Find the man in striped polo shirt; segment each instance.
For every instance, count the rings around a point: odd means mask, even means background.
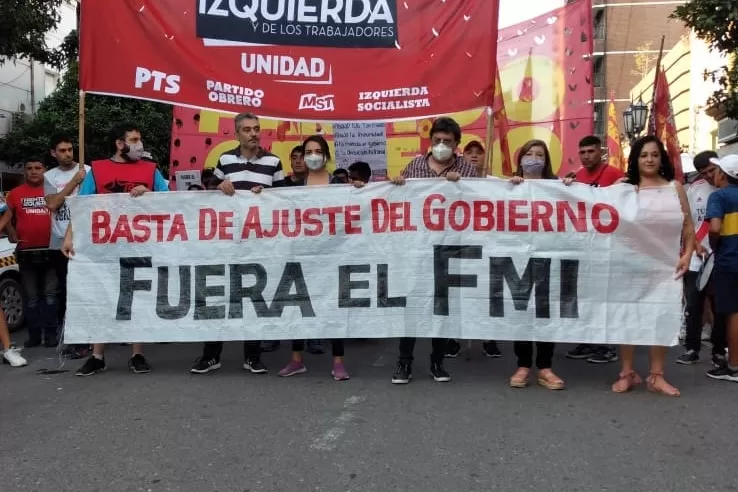
[[[265,188],[286,186],[281,160],[260,146],[260,127],[258,117],[251,113],[243,113],[235,116],[235,126],[236,136],[240,144],[237,148],[221,155],[214,171],[214,176],[217,188],[225,194],[231,196],[235,194],[235,190],[247,190],[258,191]],[[221,368],[220,358],[223,346],[223,342],[207,342],[204,347],[203,354],[195,363],[191,369],[191,373],[202,374]],[[261,361],[261,341],[244,341],[244,369],[256,374],[268,373],[267,369]]]

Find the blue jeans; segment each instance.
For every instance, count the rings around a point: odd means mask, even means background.
[[[26,323],[29,334],[29,340],[40,341],[43,335],[47,341],[58,338],[58,325],[57,300],[59,289],[59,284],[56,270],[50,258],[48,250],[20,250],[16,252],[21,282],[27,298],[27,310]]]

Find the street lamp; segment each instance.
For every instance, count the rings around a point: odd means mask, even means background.
[[[648,107],[643,102],[641,98],[635,103],[632,103],[623,113],[623,117],[625,132],[631,142],[636,139],[645,128],[647,122],[648,112]]]

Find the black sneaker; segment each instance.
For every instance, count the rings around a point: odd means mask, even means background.
[[[502,358],[502,354],[498,347],[496,341],[488,341],[483,343],[482,348],[485,355],[490,358]]]
[[[59,343],[58,337],[54,336],[48,336],[44,341],[44,346],[48,348],[57,347]]]
[[[412,364],[408,363],[399,362],[397,366],[396,370],[392,378],[392,384],[408,384],[412,378]]]
[[[245,362],[243,366],[244,370],[249,371],[254,374],[263,374],[268,373],[268,370],[258,357],[253,359],[250,359]]]
[[[713,365],[715,368],[719,368],[724,366],[728,363],[727,362],[725,355],[721,354],[713,354],[711,361]]]
[[[275,340],[277,341],[265,341],[261,342],[261,351],[264,353],[272,352],[277,351],[280,347],[281,344],[279,340]]]
[[[204,374],[221,368],[221,364],[219,360],[212,358],[200,357],[191,368],[190,372],[196,374]]]
[[[678,357],[676,361],[679,364],[689,365],[699,363],[699,355],[696,351],[692,350],[687,350],[686,352]]]
[[[28,339],[23,344],[24,348],[33,348],[38,347],[42,345],[42,341],[39,339]]]
[[[587,359],[593,355],[594,350],[592,346],[588,344],[578,344],[575,348],[566,353],[566,358],[573,359]]]
[[[430,373],[433,378],[435,382],[449,382],[451,379],[451,377],[447,371],[446,371],[441,363],[431,363]]]
[[[600,364],[604,364],[618,361],[618,357],[616,351],[608,347],[602,346],[604,347],[597,347],[594,352],[587,360],[588,363]]]
[[[456,358],[461,352],[461,344],[457,340],[453,339],[448,339],[447,346],[445,352],[445,357],[452,358]]]
[[[104,359],[99,359],[95,357],[90,357],[81,368],[76,371],[75,374],[77,376],[90,376],[96,374],[96,373],[105,371],[106,365]]]
[[[321,341],[319,340],[307,340],[305,350],[308,354],[315,355],[321,355],[325,353],[325,350]]]
[[[131,371],[136,374],[141,374],[148,373],[152,370],[150,366],[143,355],[137,354],[129,359],[128,366]]]
[[[709,377],[713,379],[734,382],[738,382],[738,370],[731,369],[727,364],[723,365],[723,366],[707,371],[706,374]]]

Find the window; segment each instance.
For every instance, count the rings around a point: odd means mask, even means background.
[[[593,66],[594,87],[599,88],[604,87],[605,76],[605,72],[604,55],[599,55],[594,57]]]
[[[605,20],[605,9],[598,9],[594,16],[594,24],[593,28],[594,32],[594,39],[599,40],[604,40],[605,38],[606,25]]]
[[[606,123],[607,119],[606,106],[606,102],[596,102],[594,105],[594,131],[595,135],[604,135],[606,132]]]

